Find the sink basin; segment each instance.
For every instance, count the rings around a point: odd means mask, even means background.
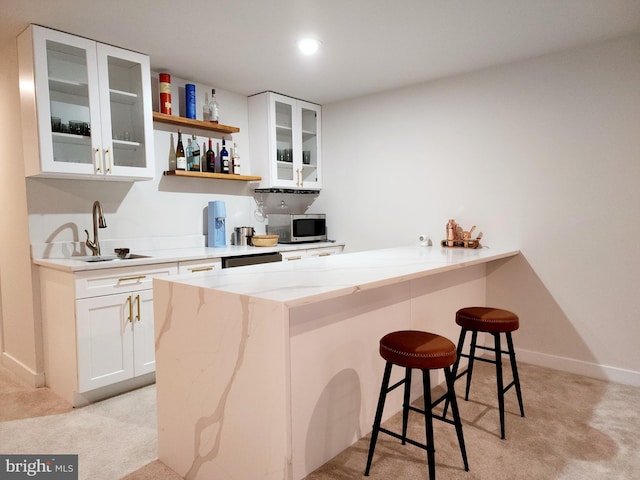
[[[71,257],[71,259],[80,261],[89,262],[119,261],[123,260],[134,259],[150,258],[149,256],[136,254],[127,254],[126,256],[122,257],[115,255],[86,256],[75,256]]]

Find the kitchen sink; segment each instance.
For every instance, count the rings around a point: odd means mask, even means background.
[[[71,259],[80,261],[89,262],[119,261],[123,260],[136,259],[140,259],[149,258],[151,257],[146,255],[132,254],[127,254],[126,256],[122,257],[115,255],[86,256],[75,256],[71,257]]]

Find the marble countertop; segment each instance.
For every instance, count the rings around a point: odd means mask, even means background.
[[[289,307],[302,305],[349,294],[357,291],[379,287],[517,255],[520,250],[507,248],[483,248],[475,249],[411,246],[407,246],[323,257],[309,257],[302,261],[273,263],[223,270],[197,278],[184,275],[173,276],[169,279],[157,279],[156,281],[176,282],[238,294],[283,302]]]
[[[237,246],[215,247],[193,246],[185,248],[147,249],[135,250],[130,253],[137,255],[144,256],[144,258],[134,258],[121,260],[116,258],[108,261],[86,261],[89,257],[83,256],[59,258],[34,258],[33,263],[40,266],[70,272],[148,265],[163,263],[211,259],[244,255],[291,251],[339,246],[344,246],[345,242],[312,242],[314,243],[282,244],[270,247]],[[104,255],[112,258],[116,255]]]

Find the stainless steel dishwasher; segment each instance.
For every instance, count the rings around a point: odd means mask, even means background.
[[[227,257],[222,257],[222,268],[229,268],[250,265],[283,261],[282,260],[282,255],[278,252],[268,252],[270,253],[251,254]]]

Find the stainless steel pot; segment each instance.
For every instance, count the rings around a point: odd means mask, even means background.
[[[233,245],[243,246],[252,245],[251,240],[254,234],[254,227],[235,227],[233,234]]]

